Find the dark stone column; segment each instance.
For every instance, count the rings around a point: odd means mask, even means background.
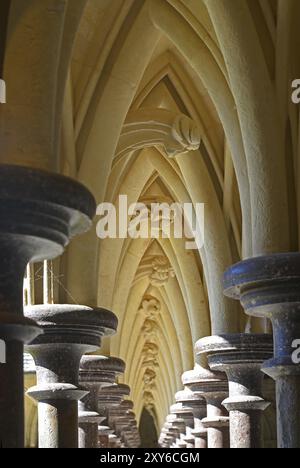
[[[99,412],[104,416],[106,421],[105,425],[99,427],[99,438],[102,447],[108,448],[109,444],[109,433],[105,434],[106,430],[105,428],[109,427],[112,431],[113,434],[115,429],[114,424],[114,414],[117,420],[121,414],[122,418],[126,411],[123,406],[121,406],[123,398],[130,395],[130,387],[124,384],[115,384],[104,388],[99,392],[98,403]],[[125,370],[125,364],[122,360],[123,366],[122,374]],[[133,403],[129,402],[129,407],[131,410],[131,404]]]
[[[129,419],[127,427],[124,428],[122,434],[123,439],[126,446],[127,447],[131,449],[137,448],[137,425],[135,420]]]
[[[202,420],[207,417],[207,406],[206,402],[204,398],[201,394],[191,390],[186,396],[188,401],[187,405],[188,404],[191,408],[194,416],[194,428],[192,433],[195,438],[195,448],[200,449],[207,449],[207,430],[202,423]],[[183,384],[188,390],[190,382],[194,382],[197,378],[197,374],[196,370],[192,370],[187,372],[183,374],[182,379]]]
[[[228,397],[228,384],[225,373],[219,372],[213,372],[203,367],[199,364],[196,364],[194,371],[188,376],[185,377],[186,385],[194,392],[205,399],[207,406],[207,417],[202,419],[201,423],[207,430],[207,448],[212,449],[222,449],[229,448],[229,418],[228,413],[221,403]],[[199,341],[196,345],[196,354],[202,354],[203,350]]]
[[[300,253],[287,253],[249,259],[234,266],[227,271],[224,278],[225,294],[230,297],[240,300],[247,314],[256,317],[264,317],[272,321],[274,337],[274,358],[266,362],[262,370],[276,381],[278,441],[279,448],[300,448],[300,427],[299,423],[300,405],[300,369],[297,348],[299,349],[300,329]]]
[[[78,401],[87,395],[86,391],[79,387],[78,381],[80,361],[84,353],[96,352],[101,343],[101,337],[114,333],[117,328],[117,319],[111,312],[100,309],[93,309],[88,307],[71,305],[48,305],[44,306],[34,306],[26,308],[26,315],[35,320],[43,328],[44,333],[30,344],[27,349],[34,358],[37,369],[37,386],[30,389],[27,393],[38,401],[39,433],[39,448],[78,448]]]
[[[0,240],[1,250],[0,275],[0,339],[6,343],[6,364],[0,364],[0,442],[2,447],[11,448],[22,448],[24,444],[24,395],[23,372],[23,345],[32,341],[41,331],[35,323],[23,315],[23,280],[27,264],[52,258],[61,255],[70,238],[88,229],[95,212],[95,203],[93,198],[84,187],[70,179],[44,172],[18,166],[0,165]]]
[[[98,405],[99,405],[100,389],[105,386],[112,385],[116,380],[119,375],[123,373],[125,369],[125,365],[123,361],[119,359],[101,356],[84,356],[81,360],[80,364],[79,381],[82,387],[90,393],[79,403],[79,448],[97,448],[99,441],[98,428],[101,422],[105,420],[106,416],[102,414],[100,416]],[[108,441],[108,432],[107,439]]]
[[[132,410],[134,406],[130,400],[124,400],[119,407],[116,407],[109,410],[109,426],[113,428],[118,437],[120,437],[126,447],[131,448],[136,448],[136,446],[140,444],[140,439],[135,418],[135,415]]]
[[[230,444],[231,448],[242,448],[246,449],[255,448],[262,448],[263,444],[262,421],[262,414],[270,404],[263,399],[263,382],[264,376],[261,370],[261,366],[264,361],[272,356],[273,344],[273,340],[271,335],[234,334],[211,337],[201,340],[201,348],[206,351],[208,358],[208,362],[212,370],[221,371],[226,373],[229,383],[229,398],[222,402],[230,414]]]
[[[128,400],[124,400],[124,402],[122,402],[122,407],[120,403],[108,409],[108,424],[114,431],[119,438],[122,439],[122,434],[123,428],[127,426],[128,421],[127,420],[126,413],[127,411],[131,411],[134,407],[134,405],[132,401]],[[123,403],[125,403],[125,408],[123,404]]]

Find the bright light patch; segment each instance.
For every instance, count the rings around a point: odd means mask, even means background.
[[[4,80],[0,79],[0,102],[1,104],[5,104],[6,102],[6,84]]]

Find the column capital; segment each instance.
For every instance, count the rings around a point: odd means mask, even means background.
[[[121,359],[113,357],[109,357],[98,355],[94,355],[92,356],[83,356],[80,363],[80,371],[79,376],[80,382],[87,386],[93,385],[97,385],[99,390],[102,388],[109,387],[111,388],[116,381],[118,376],[125,372],[125,363]]]
[[[201,365],[196,363],[194,369],[185,373],[183,377],[184,384],[192,391],[203,398],[218,398],[228,394],[228,382],[226,376],[223,372],[214,372],[201,366]],[[200,341],[196,343],[196,353],[201,354],[205,352],[202,348],[202,344]]]

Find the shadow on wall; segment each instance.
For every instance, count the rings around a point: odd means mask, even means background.
[[[142,448],[158,448],[158,436],[155,424],[153,417],[149,412],[147,409],[144,409],[142,413],[140,424],[141,447]]]

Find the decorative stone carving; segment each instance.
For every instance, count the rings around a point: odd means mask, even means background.
[[[146,319],[148,320],[145,320],[144,324],[141,330],[145,339],[149,339],[154,340],[157,338],[157,333],[159,329],[157,322],[154,320]]]
[[[141,108],[141,109],[130,112],[123,127],[115,157],[115,164],[122,157],[130,152],[143,148],[157,146],[162,147],[168,157],[173,158],[178,155],[199,149],[201,142],[201,136],[200,131],[197,125],[191,118],[184,114],[179,114],[163,109],[157,109]]]
[[[159,367],[158,360],[159,348],[156,341],[158,336],[159,327],[157,322],[161,308],[160,302],[155,297],[148,297],[143,300],[141,308],[139,309],[139,313],[142,314],[145,319],[142,331],[146,340],[142,352],[142,366],[145,370],[143,378],[144,387],[143,388],[143,398],[145,407],[151,412],[152,412],[155,406],[154,402],[153,391],[156,386],[155,382],[157,374],[155,369]]]
[[[149,296],[144,299],[143,300],[141,306],[139,310],[139,314],[143,314],[142,315],[145,319],[149,319],[151,321],[156,321],[159,315],[161,309],[161,305],[159,301],[155,298],[151,296]]]
[[[145,408],[151,412],[155,406],[155,404],[154,397],[152,393],[148,391],[145,391],[143,396],[144,404]]]
[[[116,317],[111,312],[100,309],[93,309],[88,307],[71,305],[47,305],[45,306],[32,306],[25,309],[26,316],[34,320],[43,328],[44,334],[35,339],[27,348],[30,353],[34,358],[37,370],[37,386],[30,389],[27,393],[38,401],[39,433],[39,448],[78,448],[78,402],[88,393],[78,385],[80,359],[84,353],[95,352],[100,346],[102,337],[113,334],[116,330],[118,322]]]
[[[0,165],[0,240],[1,244],[0,287],[0,339],[6,343],[6,365],[0,365],[0,379],[2,383],[0,387],[0,439],[3,448],[22,448],[24,444],[24,414],[23,347],[41,333],[41,329],[31,320],[23,316],[23,283],[26,267],[29,262],[35,262],[56,257],[62,254],[70,238],[87,230],[95,213],[95,202],[92,196],[83,186],[72,180],[58,175],[19,166]]]
[[[149,368],[146,370],[144,374],[143,380],[145,387],[152,388],[154,382],[157,376],[155,371]]]
[[[159,351],[158,345],[155,343],[150,342],[146,342],[144,346],[142,354],[143,356],[143,364],[142,362],[143,367],[146,367],[150,366],[157,367],[158,365],[157,359]]]
[[[173,158],[180,154],[183,154],[192,151],[198,150],[200,146],[201,141],[201,137],[199,129],[193,120],[186,116],[182,114],[177,116],[174,121],[171,132],[172,137],[177,144],[172,143],[170,144],[165,144],[165,150],[169,157]]]
[[[169,280],[170,278],[174,278],[175,274],[173,269],[170,264],[167,258],[163,256],[158,256],[153,260],[152,267],[152,271],[150,275],[150,284],[155,287],[161,287],[165,285]]]

